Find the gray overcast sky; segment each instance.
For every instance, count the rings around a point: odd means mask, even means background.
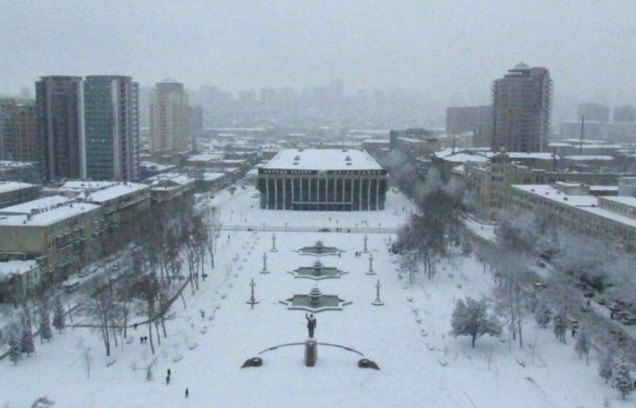
[[[53,74],[91,75],[109,73],[131,75],[145,86],[170,76],[194,89],[206,84],[232,90],[289,85],[297,87],[324,83],[334,77],[343,78],[348,94],[360,88],[400,88],[427,92],[436,100],[455,104],[488,103],[490,82],[520,61],[550,69],[555,85],[555,97],[564,96],[573,101],[587,99],[602,100],[611,104],[636,102],[636,0],[321,0],[136,0],[39,0],[0,0],[0,93],[16,93],[20,86],[31,85],[39,76]]]

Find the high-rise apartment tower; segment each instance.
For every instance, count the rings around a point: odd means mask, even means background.
[[[189,147],[189,119],[188,96],[184,89],[183,84],[173,81],[167,80],[157,84],[152,96],[152,101],[150,109],[150,126],[152,146],[153,153],[177,153],[187,151]]]
[[[46,76],[36,82],[36,106],[39,144],[41,145],[41,167],[43,178],[48,181],[59,180],[65,178],[85,178],[86,172],[84,150],[83,96],[82,87],[82,78],[70,76]]]
[[[87,76],[84,83],[84,104],[86,147],[86,168],[87,178],[95,180],[135,180],[139,178],[139,116],[138,83],[134,82],[130,76]]]
[[[495,80],[492,87],[493,117],[492,144],[493,150],[498,151],[503,147],[509,151],[526,152],[540,152],[546,148],[550,123],[552,92],[552,83],[548,69],[539,67],[531,68],[522,63],[514,67],[502,78]]]

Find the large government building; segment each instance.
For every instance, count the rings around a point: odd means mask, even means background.
[[[260,203],[262,209],[289,210],[340,211],[353,211],[384,210],[388,177],[387,171],[362,149],[286,149],[280,151],[276,156],[259,170],[258,187],[261,194]]]

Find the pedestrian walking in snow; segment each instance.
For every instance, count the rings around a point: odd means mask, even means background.
[[[143,344],[143,336],[140,336],[140,344]]]
[[[189,390],[187,387],[185,390],[185,398],[188,398],[189,396]]]
[[[170,376],[168,376],[170,375],[166,376],[166,385],[169,385],[170,381]]]
[[[169,367],[167,370],[167,376],[169,377],[171,374],[171,370]]]

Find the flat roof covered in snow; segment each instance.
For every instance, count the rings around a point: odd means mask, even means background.
[[[103,203],[114,199],[123,196],[136,192],[148,189],[148,186],[140,183],[103,181],[72,181],[64,183],[61,187],[62,190],[73,190],[83,192],[85,193],[85,199],[90,202]]]
[[[381,166],[369,155],[364,150],[358,149],[285,149],[278,152],[275,157],[262,167],[262,169],[277,170],[308,170],[317,171],[340,170],[383,170]]]
[[[5,193],[7,192],[19,190],[27,188],[35,187],[35,185],[26,183],[11,181],[7,182],[0,182],[0,193]]]
[[[74,200],[61,196],[51,196],[42,198],[28,202],[5,208],[0,211],[0,226],[48,226],[69,218],[100,209],[99,205],[84,203],[79,203]]]
[[[14,274],[17,275],[21,275],[30,271],[37,268],[39,266],[35,260],[8,260],[10,261],[0,262],[0,282]]]

